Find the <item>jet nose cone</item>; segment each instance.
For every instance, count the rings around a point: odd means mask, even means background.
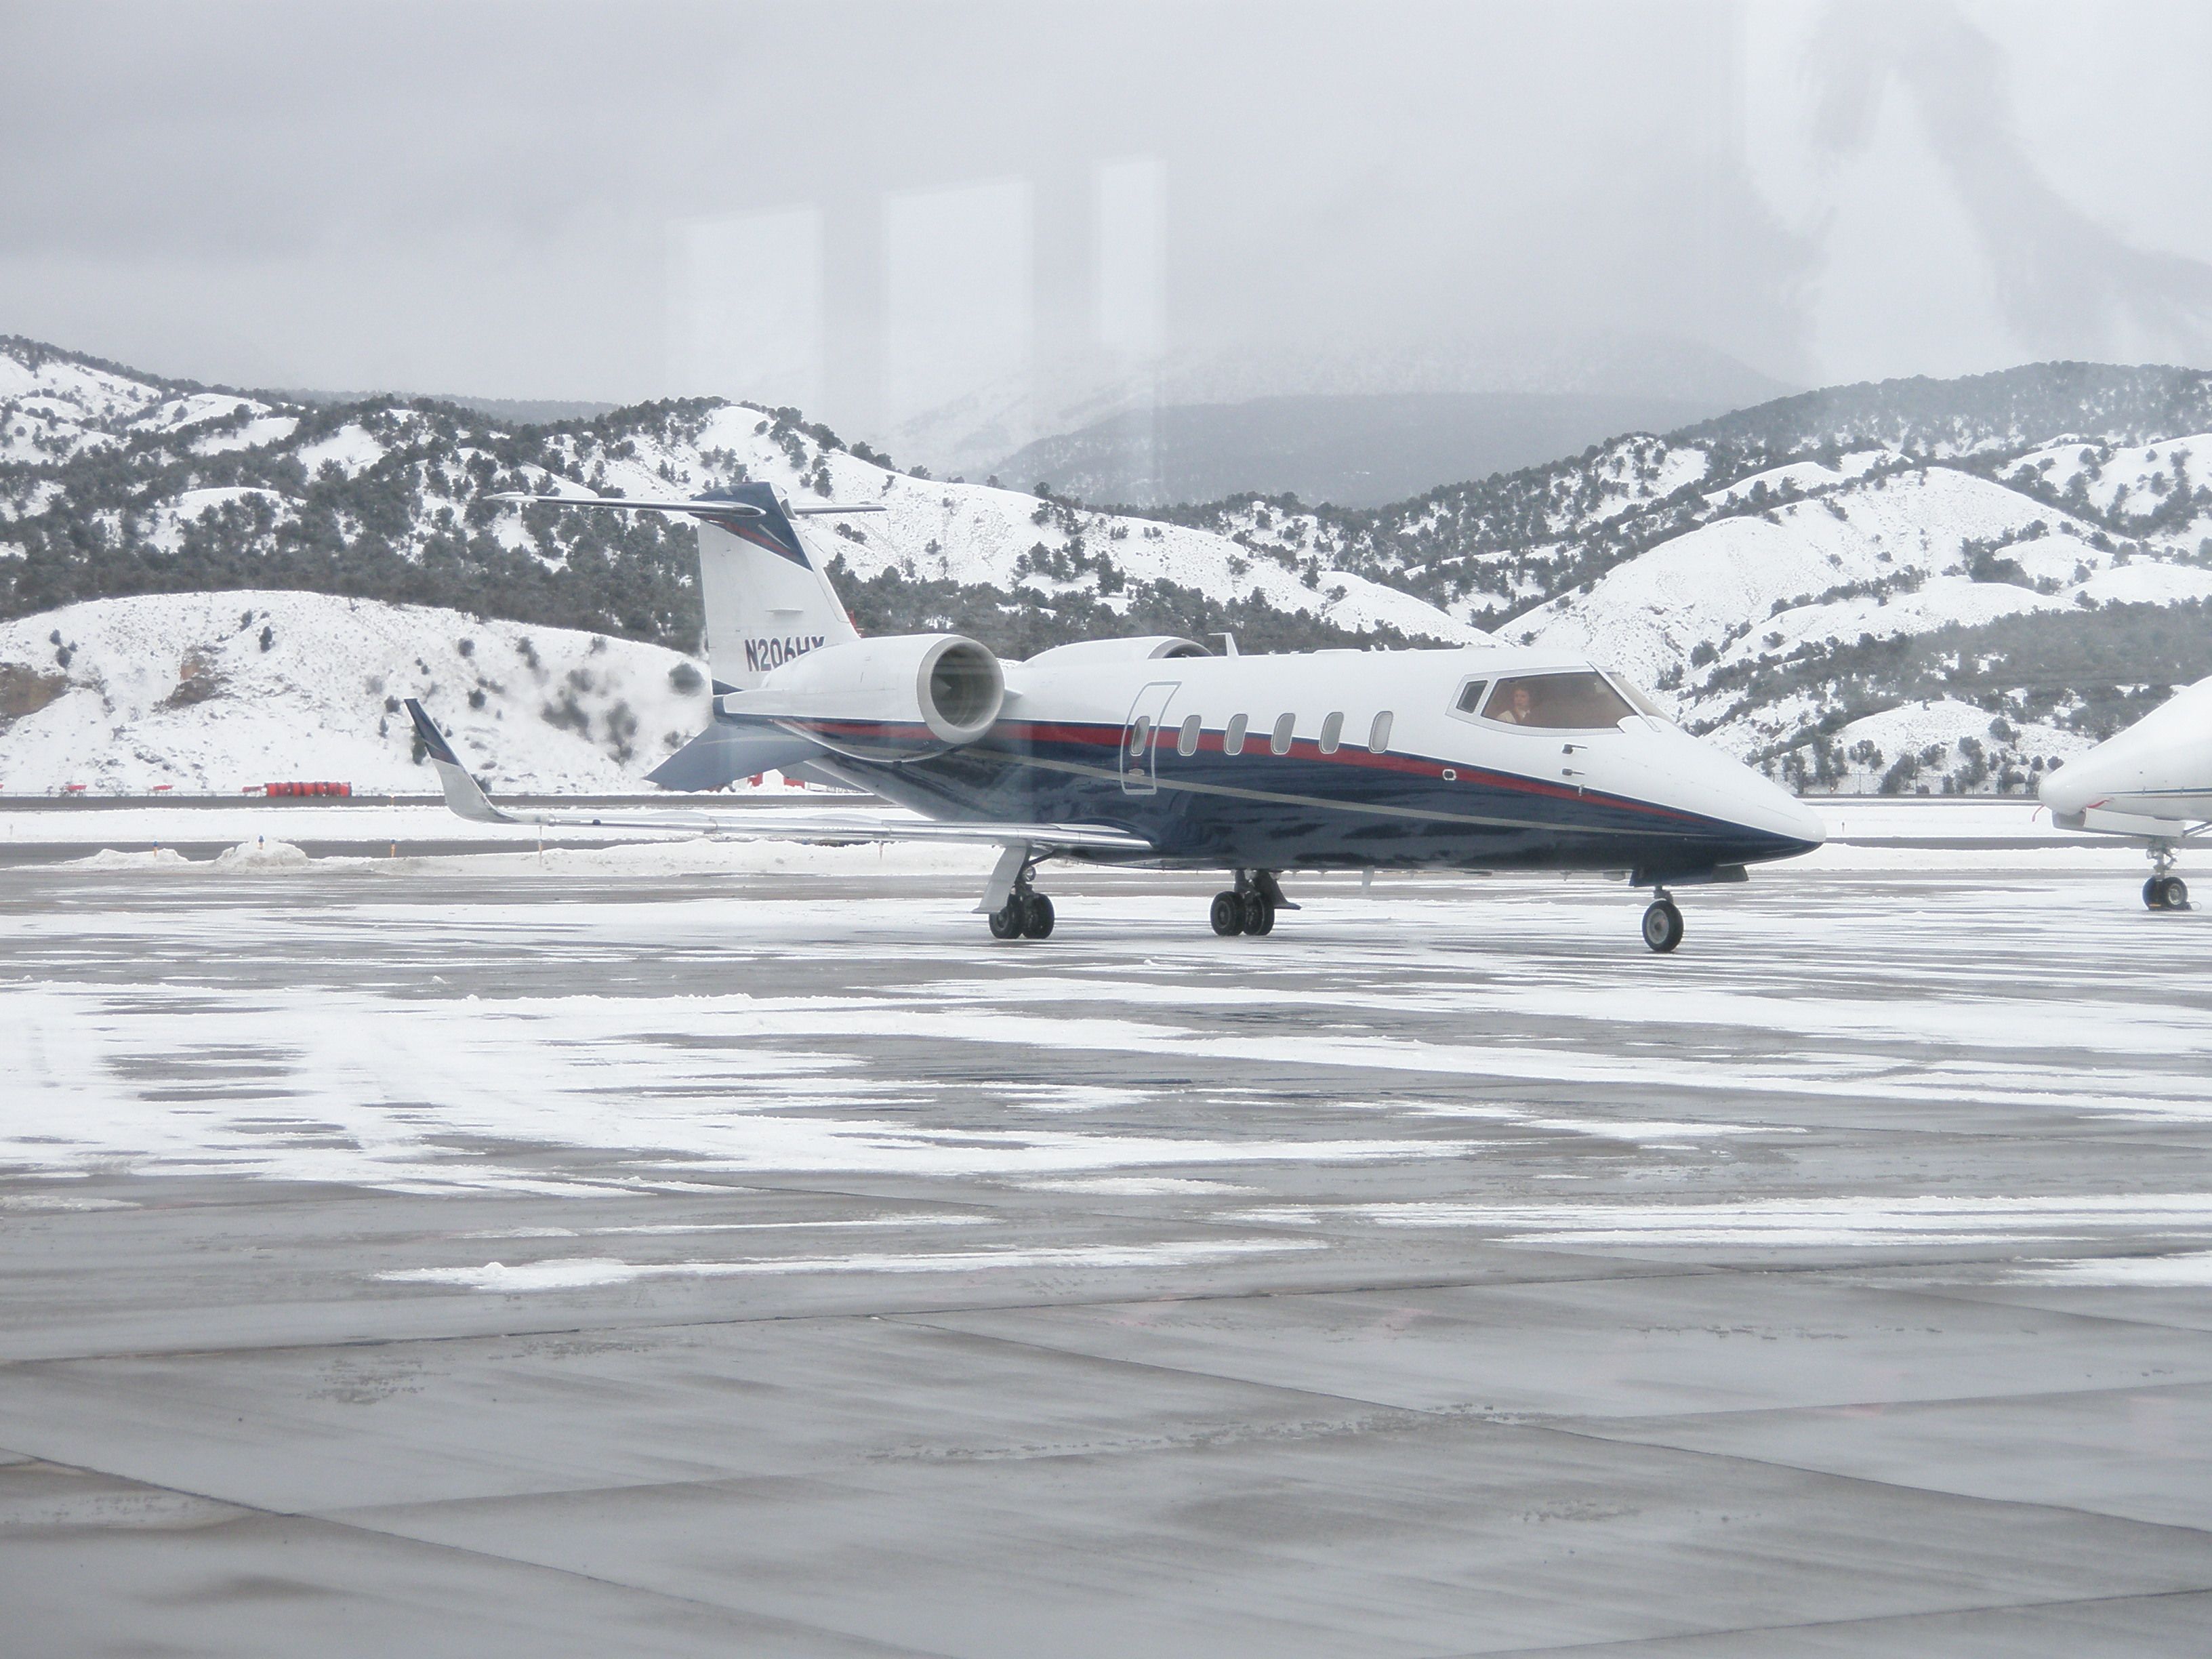
[[[2046,774],[2037,787],[2040,802],[2055,814],[2074,814],[2081,812],[2100,796],[2095,769],[2088,761],[2077,761],[2058,771]]]
[[[1768,798],[1761,803],[1766,808],[1757,826],[1796,843],[1790,850],[1792,854],[1811,852],[1824,844],[1828,836],[1824,820],[1802,800],[1777,786],[1767,785]]]
[[[1796,826],[1790,833],[1805,843],[1804,850],[1811,851],[1824,844],[1827,838],[1827,831],[1824,819],[1802,801],[1792,799]]]

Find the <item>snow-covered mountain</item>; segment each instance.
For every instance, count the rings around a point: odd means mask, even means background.
[[[652,404],[549,428],[520,427],[430,401],[319,406],[162,383],[20,340],[0,343],[0,617],[118,592],[231,586],[301,586],[394,599],[416,599],[690,646],[698,630],[690,531],[647,514],[630,522],[492,504],[494,490],[685,495],[743,479],[768,480],[791,495],[871,503],[884,514],[839,527],[853,609],[865,624],[890,604],[927,605],[933,584],[990,596],[1033,644],[1039,616],[1074,609],[1060,631],[1068,637],[1180,606],[1185,629],[1250,624],[1262,639],[1286,633],[1314,643],[1353,643],[1364,636],[1467,640],[1480,634],[1403,591],[1299,558],[1255,557],[1209,530],[1098,514],[1072,501],[904,474],[796,416],[713,400]]]
[[[1245,495],[1139,515],[906,472],[787,411],[708,400],[651,404],[538,428],[429,401],[319,405],[164,381],[25,342],[0,343],[0,618],[22,618],[0,647],[0,722],[25,697],[82,708],[79,739],[118,746],[167,719],[185,651],[234,639],[221,618],[276,610],[279,592],[442,608],[413,621],[434,640],[500,640],[490,617],[545,642],[552,631],[684,651],[697,642],[690,535],[663,520],[498,506],[495,489],[688,492],[742,478],[767,479],[795,497],[875,502],[887,511],[839,528],[842,591],[865,631],[958,627],[1012,657],[1098,632],[1235,632],[1247,648],[1505,637],[1583,649],[1675,698],[1687,723],[1784,776],[1820,786],[1846,774],[1893,787],[2017,787],[2212,665],[2212,374],[2055,363],[1956,381],[1893,381],[1786,398],[1663,435],[1626,434],[1562,459],[1359,512]],[[51,696],[59,606],[154,593],[210,607],[142,630],[161,645],[142,696],[123,634],[100,678]],[[514,748],[517,781],[641,776],[672,731],[645,689],[675,658],[606,686],[585,723],[593,756],[562,761]],[[537,682],[501,673],[485,706],[563,729]],[[618,701],[638,720],[633,738],[611,744],[605,719]],[[339,653],[361,684],[405,669]],[[306,611],[287,627],[315,636]]]
[[[1818,786],[1846,775],[1916,788],[2014,787],[2141,713],[2174,684],[2212,672],[2212,378],[2193,371],[2049,365],[1956,382],[1899,381],[1790,398],[1662,437],[1633,434],[1571,458],[1362,514],[1241,497],[1176,516],[1239,540],[1401,585],[1508,640],[1582,649],[1674,696],[1687,724],[1793,780]]]

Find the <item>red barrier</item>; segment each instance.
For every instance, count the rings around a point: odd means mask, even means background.
[[[262,793],[270,797],[334,796],[349,798],[352,793],[349,781],[281,781],[262,785]]]

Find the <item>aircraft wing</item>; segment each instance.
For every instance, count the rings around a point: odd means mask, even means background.
[[[841,842],[910,842],[1010,846],[1025,843],[1037,848],[1105,850],[1142,853],[1152,850],[1152,842],[1133,833],[1102,825],[942,821],[902,814],[798,815],[781,809],[726,815],[696,808],[665,811],[586,809],[513,810],[496,807],[468,770],[418,701],[409,698],[405,705],[441,781],[447,805],[458,816],[477,822],[568,828],[602,828],[681,832],[709,837]]]

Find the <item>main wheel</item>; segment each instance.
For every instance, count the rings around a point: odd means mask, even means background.
[[[1209,917],[1213,930],[1218,936],[1231,936],[1243,933],[1244,927],[1244,912],[1240,895],[1226,890],[1216,895],[1211,903]]]
[[[1674,951],[1683,937],[1684,925],[1680,912],[1671,901],[1662,899],[1653,902],[1644,914],[1642,927],[1644,940],[1652,951],[1663,954]]]
[[[1033,892],[1027,896],[1023,907],[1020,931],[1023,936],[1033,939],[1042,939],[1051,935],[1054,924],[1054,911],[1051,900],[1045,895]]]
[[[2155,875],[2146,880],[2142,889],[2142,900],[2147,908],[2154,910],[2166,907],[2163,880]]]
[[[1018,895],[1010,896],[1006,903],[1000,908],[988,913],[988,921],[990,932],[994,938],[1003,940],[1015,938],[1020,933],[1025,909]]]
[[[1275,908],[1264,893],[1255,888],[1247,891],[1242,897],[1243,933],[1259,937],[1271,933],[1275,921]]]
[[[2188,890],[2183,879],[2176,876],[2167,876],[2160,884],[2161,907],[2172,910],[2183,910],[2188,908]]]

